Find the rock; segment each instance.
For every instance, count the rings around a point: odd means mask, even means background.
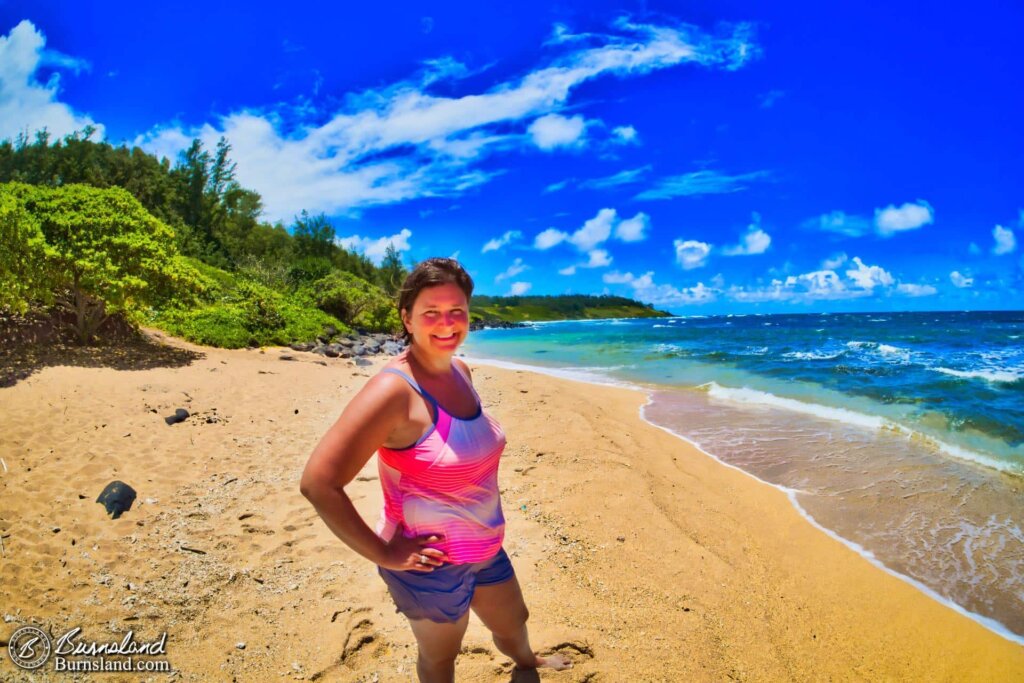
[[[365,367],[370,366],[374,363],[364,358],[356,358],[355,362],[357,367]]]
[[[483,320],[481,321],[475,321],[470,324],[470,331],[473,331],[490,328],[495,329],[504,329],[524,327],[529,327],[531,326],[524,323],[514,322],[509,322],[497,320]]]
[[[381,348],[382,352],[388,355],[392,356],[396,355],[401,352],[402,348],[403,347],[394,341],[385,341]]]
[[[353,346],[351,350],[353,355],[360,356],[366,355],[367,352],[365,347],[360,344],[356,344],[358,345]]]
[[[312,349],[312,353],[320,355],[326,355],[326,351],[327,347],[325,344],[319,344]]]
[[[131,507],[137,496],[136,492],[129,484],[116,480],[109,483],[103,490],[95,502],[104,504],[107,513],[112,515],[112,519],[118,519],[122,513],[131,509]]]
[[[176,410],[174,415],[164,417],[167,425],[171,425],[182,422],[187,419],[190,415],[188,411],[182,408]]]
[[[328,357],[335,358],[339,356],[342,348],[339,344],[331,344],[324,348],[323,354]]]
[[[327,325],[324,329],[324,334],[330,338],[332,338],[340,332],[332,325]]]
[[[295,361],[296,359],[294,356],[286,354],[279,356],[279,360],[288,361]]]
[[[244,642],[240,642],[236,644],[236,648],[240,650],[244,650],[246,647],[246,643]]]
[[[371,337],[363,339],[363,347],[371,354],[375,354],[379,352],[380,348],[380,342]]]
[[[353,355],[352,350],[347,348],[343,348],[340,352],[340,357],[343,358],[351,358]]]
[[[350,338],[346,337],[341,339],[337,342],[346,347],[351,347],[355,345],[356,341]]]
[[[313,342],[303,342],[299,343],[294,343],[290,345],[290,348],[295,351],[307,352],[311,351],[315,348],[316,344]]]

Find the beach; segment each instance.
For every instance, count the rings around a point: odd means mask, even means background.
[[[0,450],[6,467],[0,468],[0,602],[2,642],[23,624],[43,624],[54,636],[77,626],[88,640],[119,641],[129,629],[142,641],[167,633],[167,658],[180,680],[247,680],[404,681],[413,679],[416,649],[411,630],[395,609],[374,567],[333,536],[298,490],[300,474],[314,445],[384,358],[368,367],[279,348],[228,350],[200,347],[150,331],[158,347],[125,352],[85,350],[41,362],[28,376],[0,390]],[[509,442],[499,470],[508,550],[530,609],[530,638],[537,649],[557,649],[575,660],[569,672],[541,672],[542,681],[817,681],[821,680],[1024,681],[1024,649],[876,566],[802,517],[782,491],[724,464],[640,417],[647,393],[470,362],[485,408],[501,422]],[[456,670],[459,681],[511,680],[511,662],[496,650],[482,624],[472,618]],[[376,522],[382,500],[374,457],[347,490],[368,524]],[[95,499],[113,479],[132,485],[139,498],[119,519],[111,520]],[[33,680],[89,680],[90,675],[58,673],[44,665]],[[4,654],[0,680],[26,678]],[[192,413],[188,420],[169,426],[163,419],[181,407]],[[107,675],[106,680],[146,680],[146,674]]]

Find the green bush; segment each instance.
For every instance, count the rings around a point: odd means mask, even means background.
[[[317,309],[310,302],[299,297],[287,297],[257,283],[245,280],[236,283],[235,291],[225,294],[219,301],[194,308],[176,307],[154,313],[150,320],[155,325],[195,343],[226,348],[239,348],[250,346],[286,345],[296,342],[311,341],[323,334],[327,326],[333,326],[343,334],[352,331],[337,318]]]
[[[0,252],[0,308],[9,308],[19,313],[25,313],[33,301],[52,301],[51,279],[47,270],[47,263],[55,257],[52,248],[47,245],[38,221],[30,214],[12,194],[0,190],[0,245],[4,245]]]
[[[242,281],[239,285],[232,297],[238,301],[243,315],[243,323],[248,330],[255,335],[261,336],[273,333],[285,327],[286,321],[281,311],[283,298],[280,294],[268,288],[253,282]]]
[[[299,296],[308,300],[319,309],[338,318],[351,326],[377,332],[398,332],[401,328],[401,324],[394,301],[381,289],[365,280],[345,271],[334,271],[327,276],[305,285],[299,291]]]

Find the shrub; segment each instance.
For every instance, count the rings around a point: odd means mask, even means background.
[[[319,309],[336,317],[351,326],[377,332],[395,332],[401,329],[401,325],[394,301],[380,288],[350,273],[343,271],[334,271],[327,276],[305,286],[300,290],[299,295],[307,299]]]

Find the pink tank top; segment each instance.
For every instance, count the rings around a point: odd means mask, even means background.
[[[393,367],[382,370],[401,376],[432,405],[435,417],[434,427],[413,445],[402,449],[378,448],[378,469],[385,500],[375,532],[387,542],[394,534],[399,520],[404,524],[406,537],[441,532],[445,538],[434,546],[446,553],[451,564],[476,563],[493,557],[501,548],[505,526],[497,482],[499,460],[507,441],[497,421],[483,412],[479,397],[457,367],[454,371],[473,392],[479,407],[475,417],[462,419],[451,416],[409,376]]]

